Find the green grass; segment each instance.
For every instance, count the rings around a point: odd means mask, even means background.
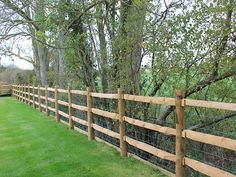
[[[56,123],[52,117],[47,117],[43,114],[24,104],[17,101],[13,98],[5,97],[0,97],[0,177],[83,177],[162,177],[161,173],[154,169],[132,158],[124,158],[120,157],[118,152],[105,144],[94,141],[88,141],[86,136],[72,130],[70,130],[64,125],[60,123]]]

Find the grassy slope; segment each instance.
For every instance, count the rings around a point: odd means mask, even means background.
[[[65,126],[55,122],[52,118],[49,118],[28,106],[17,101],[14,98],[0,97],[0,177],[33,177],[37,176],[41,177],[45,176],[52,177],[58,176],[63,177],[132,177],[152,177],[157,176],[161,177],[160,173],[150,167],[145,165],[138,161],[130,158],[121,158],[118,152],[110,147],[102,143],[87,141],[87,137],[69,129]]]

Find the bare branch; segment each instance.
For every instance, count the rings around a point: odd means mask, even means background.
[[[212,119],[214,120],[210,122],[206,122],[192,126],[193,127],[187,128],[190,130],[195,130],[209,126],[210,126],[217,123],[221,121],[223,121],[234,116],[236,116],[236,112],[230,112],[232,113],[228,113],[222,116],[216,118],[212,118],[209,120],[213,120]]]
[[[0,0],[2,2],[9,8],[15,12],[19,15],[24,19],[30,23],[30,24],[34,26],[36,30],[39,30],[40,29],[35,23],[22,9],[17,6],[12,2],[9,0]]]

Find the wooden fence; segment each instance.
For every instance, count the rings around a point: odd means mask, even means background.
[[[13,90],[12,94],[19,100],[29,104],[35,108],[37,105],[40,112],[44,108],[47,115],[50,115],[50,111],[55,112],[55,117],[56,121],[60,121],[59,115],[60,115],[68,119],[68,126],[73,130],[75,121],[76,122],[88,127],[88,139],[91,140],[95,139],[95,135],[94,130],[101,132],[111,137],[119,139],[120,143],[120,150],[121,156],[127,156],[127,144],[131,145],[141,150],[163,159],[174,162],[176,166],[176,174],[168,173],[169,176],[183,177],[185,176],[184,172],[185,165],[205,175],[216,177],[235,177],[235,175],[217,168],[185,156],[185,140],[187,139],[231,150],[236,152],[236,140],[189,130],[184,128],[185,118],[184,107],[188,106],[193,107],[199,107],[219,109],[234,111],[236,111],[236,103],[226,103],[209,101],[185,99],[184,100],[182,91],[176,91],[176,98],[154,97],[140,96],[124,94],[120,88],[116,94],[110,94],[96,93],[92,92],[91,88],[87,88],[87,91],[73,90],[69,88],[65,90],[57,87],[53,88],[37,86],[13,85]],[[176,110],[176,129],[146,122],[128,117],[125,114],[125,102],[126,100],[138,102],[156,104],[161,104],[175,106]],[[167,135],[176,137],[176,145],[175,149],[176,155],[162,150],[150,145],[127,136],[125,130],[125,126],[127,123],[132,125],[159,132]],[[118,100],[118,113],[115,113],[93,108],[93,98],[97,98],[114,99]],[[93,118],[94,114],[119,122],[119,133],[110,130],[102,127],[94,123]],[[76,105],[72,101],[72,94],[82,95],[87,97],[87,106]],[[87,121],[81,119],[73,115],[72,108],[85,112],[87,112]],[[68,102],[63,101],[58,99],[58,93],[63,93],[68,95]],[[68,107],[68,114],[59,110],[59,105],[63,105]],[[54,98],[49,97],[49,91],[54,93]],[[55,106],[55,108],[49,107],[49,102],[52,102]],[[41,95],[41,91],[44,91],[45,95]],[[35,97],[38,100],[36,103]]]
[[[11,95],[11,85],[5,85],[7,84],[2,85],[0,82],[0,96]]]

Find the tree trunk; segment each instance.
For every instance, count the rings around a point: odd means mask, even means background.
[[[62,32],[59,34],[59,38],[60,48],[58,50],[58,83],[61,88],[63,88],[66,83],[65,84],[66,80],[66,68],[64,60],[65,55],[63,47],[65,44],[65,37],[63,33]]]
[[[133,1],[123,1],[121,4],[121,10],[120,15],[121,13],[120,24],[120,34],[119,38],[123,40],[118,42],[122,43],[119,53],[118,69],[120,72],[119,78],[120,84],[127,92],[134,94],[140,94],[140,79],[139,70],[141,66],[142,58],[142,51],[143,33],[144,23],[146,11],[146,3],[142,2],[138,4]]]
[[[45,32],[44,25],[40,23],[38,23],[39,29],[35,31],[37,32],[35,34],[37,38],[38,39],[41,41],[37,41],[38,53],[39,60],[40,64],[40,77],[41,85],[44,86],[47,84],[46,74],[49,68],[49,62],[47,58],[47,51],[48,53],[45,43],[46,45],[46,36]],[[36,8],[37,10],[35,12],[35,20],[40,22],[41,20],[46,18],[45,15],[45,6],[44,1],[36,1]]]
[[[47,61],[46,48],[44,47],[38,47],[38,52],[40,64],[40,77],[41,85],[44,86],[47,84],[46,75],[47,68],[47,64],[46,59]]]
[[[102,16],[103,16],[102,10],[102,6],[100,3],[97,7],[97,13],[98,13],[100,18],[98,19],[97,20],[98,31],[99,43],[101,58],[101,72],[102,88],[103,93],[107,92],[108,90],[108,82],[107,73],[108,75],[107,69],[108,65],[107,60],[107,51],[106,47],[107,47],[105,34],[104,29],[104,20]]]

